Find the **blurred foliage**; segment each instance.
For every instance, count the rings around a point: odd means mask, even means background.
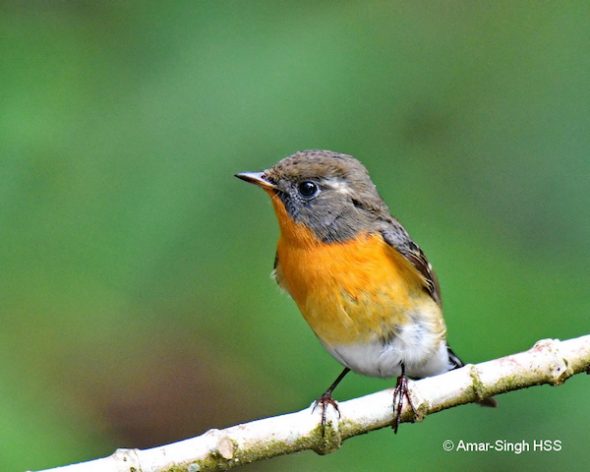
[[[108,455],[115,447],[146,447],[199,434],[208,429],[308,406],[334,378],[340,367],[325,353],[290,301],[269,280],[277,229],[267,196],[231,177],[236,171],[259,170],[298,149],[322,148],[351,153],[365,162],[386,201],[431,258],[441,280],[451,344],[465,360],[476,362],[523,350],[542,337],[568,338],[590,332],[590,250],[590,86],[590,6],[585,2],[203,1],[164,2],[6,1],[0,5],[0,262],[0,470],[38,469]],[[433,415],[420,425],[403,425],[397,437],[385,430],[348,441],[338,453],[325,457],[304,453],[249,466],[249,470],[551,470],[587,470],[588,379],[580,376],[557,389],[543,387],[502,396],[497,411],[468,406]],[[445,453],[440,446],[445,439],[474,441],[562,439],[561,453]],[[352,376],[336,392],[341,400],[391,386],[393,382]]]

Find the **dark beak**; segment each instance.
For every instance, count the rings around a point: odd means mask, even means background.
[[[266,178],[264,172],[244,172],[236,174],[235,173],[235,177],[245,181],[256,185],[264,189],[268,189],[272,190],[276,189],[276,186]]]

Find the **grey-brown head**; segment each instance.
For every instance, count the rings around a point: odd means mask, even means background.
[[[309,150],[298,152],[283,159],[270,168],[262,172],[248,172],[236,174],[238,178],[256,184],[280,199],[288,215],[297,223],[303,224],[312,230],[317,238],[325,242],[344,241],[353,237],[360,232],[373,230],[381,223],[391,218],[387,207],[380,197],[365,167],[352,156],[331,151],[321,150]]]

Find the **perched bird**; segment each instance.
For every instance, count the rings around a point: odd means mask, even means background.
[[[323,423],[327,404],[339,409],[332,397],[333,390],[350,370],[367,376],[398,377],[393,399],[394,419],[393,428],[397,433],[404,397],[414,410],[408,391],[408,377],[417,379],[440,374],[464,365],[447,344],[439,285],[431,266],[423,252],[400,223],[391,215],[364,166],[352,156],[325,150],[311,150],[294,153],[262,172],[241,172],[235,176],[260,187],[270,196],[279,224],[280,232],[273,273],[278,284],[291,295],[305,319],[328,352],[344,366],[344,370],[316,402],[321,405]],[[494,399],[485,399],[482,404],[495,405]]]

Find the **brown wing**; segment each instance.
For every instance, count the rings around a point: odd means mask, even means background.
[[[281,282],[277,272],[278,265],[279,263],[278,252],[279,251],[275,252],[275,256],[273,264],[273,268],[271,274],[271,276],[278,285],[281,286]]]
[[[423,278],[425,291],[440,305],[442,305],[439,283],[430,263],[428,261],[424,253],[421,249],[410,237],[406,230],[396,220],[390,219],[387,223],[386,227],[381,230],[381,234],[386,242],[401,254],[413,265]]]

